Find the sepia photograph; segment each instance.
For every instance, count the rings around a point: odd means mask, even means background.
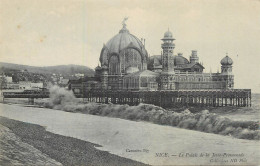
[[[0,0],[0,166],[20,165],[25,166],[61,165],[70,166],[140,166],[146,165],[165,166],[256,166],[260,164],[260,0],[91,0]]]

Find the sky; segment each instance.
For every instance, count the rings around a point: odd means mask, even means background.
[[[234,60],[233,70],[235,81],[235,88],[242,88],[246,89],[251,88],[253,92],[260,93],[260,23],[260,0],[108,0],[11,0],[0,0],[0,61],[5,62],[37,66],[45,66],[71,64],[86,65],[93,69],[98,65],[100,53],[103,46],[110,39],[117,34],[122,27],[122,21],[125,16],[129,18],[126,23],[128,28],[131,33],[139,38],[145,38],[146,42],[145,47],[150,55],[157,55],[161,53],[161,39],[168,28],[172,32],[175,39],[175,45],[174,54],[181,52],[187,59],[191,54],[191,50],[197,50],[199,57],[205,68],[205,72],[216,72],[221,69],[220,60],[227,54]]]

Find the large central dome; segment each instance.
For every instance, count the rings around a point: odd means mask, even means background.
[[[124,27],[118,32],[120,33],[116,35],[112,38],[106,43],[106,47],[110,50],[111,53],[120,53],[121,49],[122,50],[131,44],[132,47],[135,47],[139,49],[142,53],[146,53],[146,51],[143,44],[142,43],[137,37],[129,33],[129,31]]]
[[[144,70],[147,68],[147,59],[148,57],[147,52],[143,44],[142,43],[136,36],[132,35],[126,27],[126,24],[123,24],[123,28],[119,31],[119,33],[110,39],[103,47],[101,51],[100,60],[102,66],[107,66],[110,74],[127,74],[127,69],[131,67],[131,68],[135,67],[137,71]]]

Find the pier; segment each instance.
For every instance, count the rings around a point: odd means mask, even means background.
[[[209,106],[214,107],[223,107],[227,106],[242,107],[251,107],[251,89],[234,89],[232,90],[193,90],[159,91],[135,91],[137,92],[131,91],[89,91],[83,94],[76,94],[77,97],[82,97],[87,102],[107,103],[120,104],[137,105],[140,103],[153,104],[165,108],[189,106],[201,107],[205,107]]]
[[[189,106],[200,107],[223,107],[227,106],[242,107],[251,107],[251,89],[234,89],[230,90],[187,90],[165,91],[118,91],[92,90],[84,91],[84,93],[75,93],[76,98],[83,98],[84,102],[110,103],[116,104],[120,104],[137,105],[140,103],[153,104],[165,108]],[[49,92],[39,93],[10,92],[3,92],[3,98],[28,98],[28,103],[33,104],[35,98],[49,98]]]

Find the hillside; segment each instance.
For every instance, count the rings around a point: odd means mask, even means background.
[[[74,65],[65,65],[51,66],[41,67],[24,65],[8,63],[0,62],[0,72],[7,72],[19,70],[26,70],[31,73],[48,74],[53,74],[51,73],[66,75],[73,75],[77,73],[85,74],[85,75],[89,76],[93,76],[94,74],[94,70],[86,66]]]

